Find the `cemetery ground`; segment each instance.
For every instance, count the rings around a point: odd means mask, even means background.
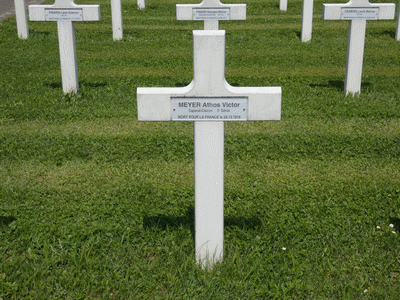
[[[139,11],[134,2],[122,0],[124,39],[115,43],[112,39],[110,1],[84,0],[75,3],[101,5],[101,22],[75,22],[75,29],[80,91],[76,94],[64,95],[62,91],[56,22],[29,22],[30,35],[26,41],[18,38],[14,16],[0,23],[0,299],[397,299],[400,288],[400,44],[394,40],[396,21],[369,21],[367,27],[361,95],[346,97],[343,90],[347,45],[348,21],[322,21],[322,1],[315,1],[312,41],[304,44],[300,39],[302,1],[289,2],[287,13],[279,10],[279,1],[248,0],[246,21],[220,22],[220,29],[226,29],[226,78],[230,84],[238,86],[282,86],[282,120],[271,122],[225,122],[225,258],[211,270],[201,270],[194,262],[194,217],[193,122],[137,122],[136,87],[185,86],[192,80],[192,29],[202,29],[202,22],[176,21],[174,1],[147,1],[145,10]]]

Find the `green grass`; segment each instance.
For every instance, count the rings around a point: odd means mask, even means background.
[[[211,271],[199,269],[194,262],[194,203],[193,124],[189,122],[137,122],[136,87],[185,86],[192,80],[192,30],[202,28],[202,22],[175,21],[175,1],[147,1],[145,10],[139,12],[134,2],[123,1],[124,40],[112,41],[110,3],[102,0],[81,0],[77,3],[100,3],[102,20],[98,22],[75,22],[75,29],[80,91],[74,95],[64,95],[62,91],[56,23],[52,22],[29,22],[29,40],[18,40],[14,16],[0,22],[0,298],[4,299],[397,299],[400,291],[400,44],[394,40],[396,21],[368,21],[361,94],[355,97],[343,95],[348,31],[348,21],[322,21],[322,1],[315,1],[312,42],[303,44],[300,39],[302,1],[289,2],[287,13],[279,11],[279,1],[247,1],[247,21],[220,22],[220,28],[226,30],[226,79],[235,86],[282,86],[282,120],[277,122],[226,122],[225,127],[225,259]]]

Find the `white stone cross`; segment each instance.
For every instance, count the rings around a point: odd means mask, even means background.
[[[225,78],[225,30],[194,30],[193,35],[193,59],[194,71],[192,83],[185,87],[163,88],[137,88],[138,121],[194,121],[195,185],[195,238],[196,262],[203,267],[212,268],[215,262],[222,260],[224,241],[224,121],[233,121],[280,120],[281,114],[281,87],[234,87],[228,84]],[[236,14],[236,7],[228,12],[224,9],[213,10],[215,2],[207,1],[207,6],[201,7],[190,5],[177,5],[177,11],[178,19],[196,19],[205,20],[205,28],[218,28],[218,18],[222,17],[232,19]]]
[[[346,95],[349,93],[355,94],[360,92],[361,88],[362,69],[365,39],[366,24],[366,20],[381,20],[394,19],[395,11],[395,4],[391,3],[369,3],[368,0],[351,0],[345,4],[323,4],[323,20],[350,20],[348,40],[348,44],[346,68],[346,74],[344,87]]]
[[[100,5],[78,5],[73,2],[73,0],[55,0],[54,5],[29,5],[29,16],[31,21],[57,21],[59,46],[61,67],[63,89],[64,93],[77,92],[78,90],[78,77],[74,28],[73,21],[100,21]]]
[[[225,30],[211,30],[207,31],[195,30],[193,34],[194,68],[193,80],[187,87],[161,88],[137,88],[138,121],[196,121],[194,125],[195,145],[195,236],[196,260],[201,266],[211,267],[216,262],[222,259],[223,253],[223,211],[224,189],[224,120],[280,120],[281,112],[281,87],[232,87],[225,81]]]
[[[28,26],[28,22],[26,10],[26,4],[25,0],[14,0],[15,11],[16,15],[16,19],[17,27],[18,37],[22,39],[27,39],[29,34]]]

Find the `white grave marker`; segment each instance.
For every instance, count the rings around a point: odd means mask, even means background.
[[[18,37],[22,39],[27,39],[29,34],[28,25],[27,15],[26,10],[26,5],[25,0],[14,0],[17,27]]]
[[[119,40],[123,38],[123,34],[122,15],[122,9],[121,0],[111,0],[111,12],[112,22],[113,36],[113,40]]]
[[[303,8],[302,23],[301,38],[302,42],[307,42],[311,40],[312,32],[313,11],[314,0],[303,0]]]
[[[287,11],[288,0],[280,0],[280,5],[279,7],[281,11]]]
[[[29,5],[29,15],[31,21],[57,21],[59,45],[61,68],[63,89],[64,93],[77,92],[78,90],[78,78],[74,29],[73,21],[100,21],[100,9],[99,5],[78,5],[73,2],[73,0],[56,0],[53,5]]]
[[[352,0],[345,4],[323,4],[323,20],[350,20],[347,55],[346,72],[345,84],[344,86],[346,95],[349,93],[359,93],[361,88],[362,69],[366,26],[366,20],[381,20],[394,19],[395,9],[395,4],[391,3],[369,3],[368,0]]]
[[[400,41],[400,0],[399,1],[398,7],[397,22],[396,30],[395,39],[398,41]]]
[[[226,82],[225,75],[225,30],[212,30],[218,27],[218,18],[245,19],[245,5],[230,5],[222,4],[218,1],[204,1],[199,5],[177,5],[177,20],[204,20],[206,30],[193,30],[193,55],[194,73],[192,82],[187,87],[161,88],[137,88],[138,121],[194,121],[195,183],[195,238],[196,260],[199,265],[212,268],[215,262],[222,260],[223,255],[224,225],[224,121],[269,120],[280,120],[281,112],[281,87],[233,87]]]
[[[145,9],[145,0],[137,0],[138,9]]]

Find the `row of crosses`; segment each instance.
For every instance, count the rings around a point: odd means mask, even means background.
[[[303,0],[302,26],[301,27],[301,38],[302,42],[307,42],[311,40],[312,31],[313,13],[314,0]],[[113,39],[115,40],[119,40],[123,37],[122,14],[121,0],[111,0],[111,13],[112,19]],[[18,35],[20,38],[24,39],[28,38],[28,27],[27,16],[25,8],[25,0],[14,0],[16,16]],[[396,41],[400,41],[400,8],[398,14],[397,24],[395,37]],[[287,11],[287,0],[280,0],[279,8],[283,11]],[[137,0],[138,9],[145,9],[145,0]]]
[[[14,0],[14,4],[16,17],[18,37],[22,39],[27,39],[29,35],[28,24],[28,20],[26,10],[26,0]],[[119,40],[123,38],[122,12],[121,0],[111,0],[111,14],[112,22],[113,40]],[[145,9],[145,0],[137,0],[138,9]]]
[[[351,0],[345,4],[323,4],[323,20],[350,20],[345,82],[345,95],[359,93],[361,89],[361,82],[365,36],[366,20],[383,20],[394,19],[395,11],[395,5],[391,3],[382,3],[376,4],[370,3],[366,0]],[[55,0],[54,5],[29,5],[30,21],[57,21],[58,30],[63,91],[67,93],[78,91],[78,79],[73,21],[100,21],[100,5],[77,5],[71,0]],[[202,20],[202,9],[206,8],[209,18],[204,20],[204,30],[218,30],[218,20],[246,20],[246,4],[223,4],[217,0],[205,0],[199,4],[177,4],[177,20]],[[309,41],[311,36],[313,0],[303,0],[303,10],[302,41]],[[122,38],[122,18],[120,0],[112,0],[113,36],[115,40]],[[15,0],[17,19],[23,20],[27,16],[24,7],[25,0]],[[27,22],[19,26],[19,35],[27,37]],[[396,40],[400,40],[400,21],[397,20]],[[138,0],[138,4],[144,6],[144,0]]]

